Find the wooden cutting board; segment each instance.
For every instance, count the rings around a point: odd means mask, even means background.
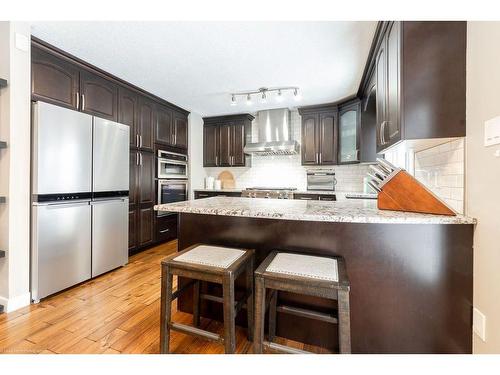
[[[225,189],[234,189],[235,187],[235,182],[233,174],[229,171],[228,170],[224,170],[218,175],[218,179],[221,180],[222,188]]]

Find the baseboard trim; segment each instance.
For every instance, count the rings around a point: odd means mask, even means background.
[[[31,302],[31,295],[28,291],[27,293],[8,299],[2,296],[0,296],[0,305],[4,305],[4,312],[8,313],[24,307],[29,305]]]

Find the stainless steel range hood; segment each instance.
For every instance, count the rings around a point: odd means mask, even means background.
[[[262,111],[258,112],[256,118],[258,126],[257,127],[258,134],[256,134],[257,142],[247,144],[244,149],[244,153],[264,156],[269,155],[290,155],[297,154],[299,150],[299,146],[298,142],[292,139],[293,136],[291,127],[290,112],[287,108],[282,109],[278,109]]]

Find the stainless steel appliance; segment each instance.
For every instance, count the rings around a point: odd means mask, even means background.
[[[334,191],[337,182],[335,177],[335,173],[333,169],[311,169],[306,171],[307,175],[307,190],[322,191]]]
[[[35,301],[124,264],[128,261],[128,219],[129,127],[71,110],[39,102],[33,105],[32,200],[31,285],[32,297]]]
[[[293,135],[290,117],[291,119],[290,110],[287,108],[268,110],[258,112],[257,117],[257,142],[251,143],[247,143],[243,151],[247,154],[253,154],[262,156],[275,155],[291,155],[299,153],[299,143],[292,139]]]
[[[166,180],[158,179],[158,185],[157,189],[158,195],[157,200],[157,204],[164,204],[184,201],[188,200],[188,193],[189,185],[188,180],[182,180],[170,179]],[[157,216],[163,216],[172,214],[164,211],[157,211]]]
[[[166,151],[158,150],[157,161],[157,177],[160,179],[188,179],[188,159],[187,155]]]
[[[282,199],[293,199],[293,192],[297,188],[283,187],[251,187],[253,188],[248,188],[242,191],[241,195],[242,197],[255,198]]]

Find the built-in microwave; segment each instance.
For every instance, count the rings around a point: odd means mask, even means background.
[[[157,175],[158,179],[188,179],[188,156],[183,154],[160,150],[158,150],[157,161]]]
[[[188,194],[189,184],[187,180],[171,179],[158,179],[157,182],[157,204],[165,204],[185,201],[188,200]],[[167,212],[161,211],[157,211],[158,216],[162,216],[170,214]]]

